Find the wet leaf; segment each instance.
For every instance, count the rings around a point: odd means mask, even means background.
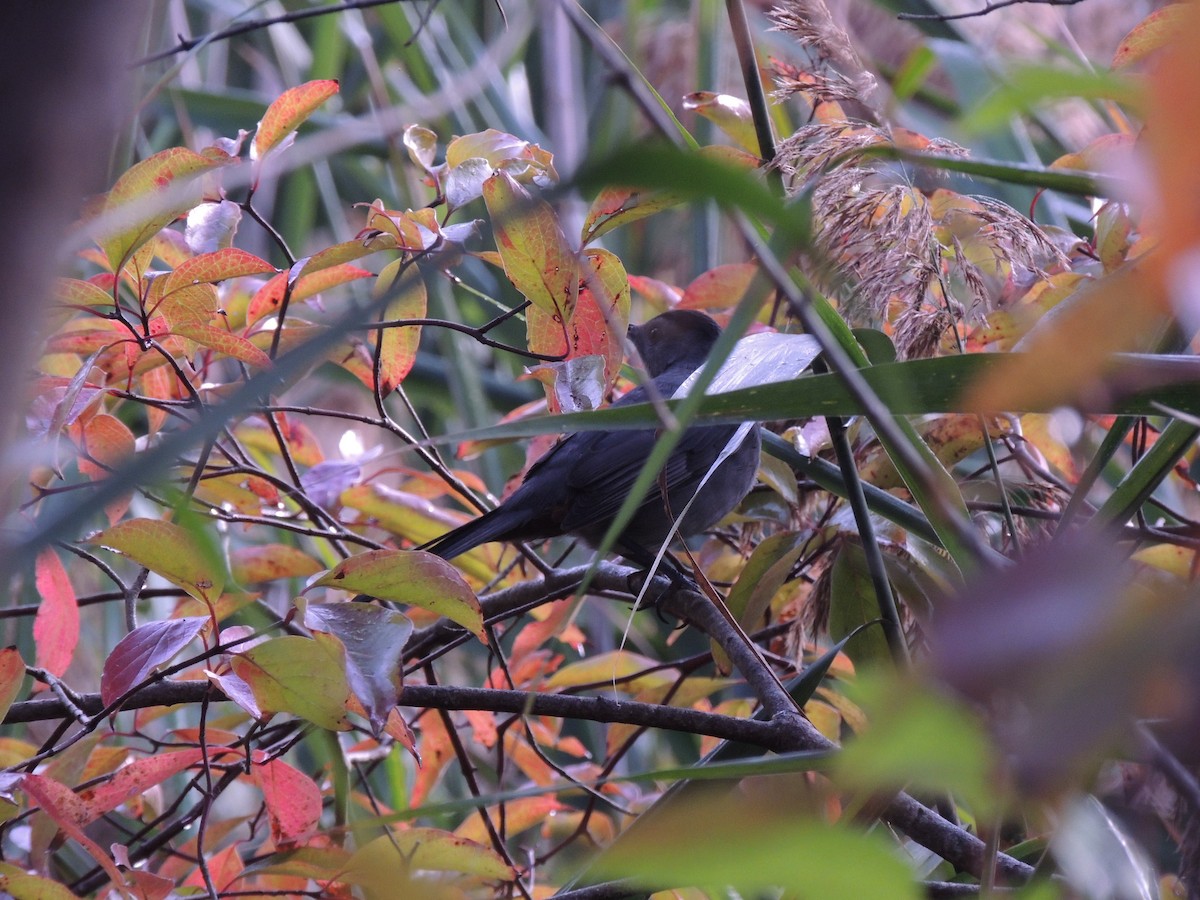
[[[388,714],[397,704],[402,687],[401,666],[405,646],[413,630],[413,623],[401,613],[366,603],[345,603],[317,604],[309,603],[305,609],[304,625],[313,631],[331,635],[340,641],[346,652],[346,673],[352,690],[362,703],[374,732],[378,735],[384,727]]]

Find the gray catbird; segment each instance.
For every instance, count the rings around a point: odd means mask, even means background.
[[[564,437],[530,467],[522,483],[499,507],[433,541],[423,549],[449,560],[483,543],[495,541],[530,541],[571,534],[594,546],[601,541],[658,439],[655,429],[581,432]],[[697,491],[697,486],[739,428],[733,425],[690,426],[675,447],[663,471],[617,542],[616,551],[637,565],[649,567],[669,530],[672,516],[678,516]],[[659,315],[642,326],[631,326],[628,333],[661,397],[670,398],[683,381],[705,362],[721,330],[709,316],[690,310],[675,310]],[[710,477],[693,502],[678,531],[684,538],[706,530],[730,512],[753,486],[760,450],[760,436],[755,427]],[[627,392],[613,405],[622,406],[649,400],[646,385]],[[664,504],[660,486],[665,477],[668,503]]]

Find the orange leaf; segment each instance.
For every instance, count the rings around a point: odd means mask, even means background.
[[[219,282],[227,279],[276,271],[275,267],[258,257],[240,249],[228,247],[188,259],[161,280],[162,286],[160,294],[165,295],[181,287],[194,284]]]
[[[258,125],[251,147],[251,159],[260,160],[303,122],[324,102],[339,91],[338,80],[314,80],[287,90],[270,105]]]
[[[289,578],[306,577],[322,570],[323,566],[314,558],[294,547],[275,543],[238,548],[232,551],[230,561],[231,575],[235,582],[245,585]]]
[[[135,437],[128,427],[118,419],[108,414],[98,414],[87,422],[83,429],[82,441],[86,456],[79,459],[79,470],[93,480],[105,479],[114,468],[133,454],[135,449]],[[127,510],[133,493],[129,492],[104,506],[110,524],[117,522]]]
[[[19,651],[14,647],[0,648],[0,720],[2,720],[21,689],[25,676],[25,666]]]
[[[316,271],[310,274],[301,274],[293,286],[290,302],[299,302],[338,285],[359,279],[371,277],[371,272],[346,264],[336,264]],[[275,313],[281,308],[289,272],[281,272],[268,281],[255,295],[250,302],[246,315],[246,324],[250,325],[267,315]]]
[[[54,551],[47,549],[38,555],[35,565],[35,581],[41,600],[36,614],[33,629],[37,665],[60,677],[69,666],[79,639],[79,614],[75,593],[60,559]]]
[[[385,328],[379,340],[379,356],[380,394],[385,396],[391,393],[409,373],[415,361],[421,333],[420,325]],[[402,275],[398,283],[393,285],[393,267],[403,262],[398,260],[385,267],[378,279],[375,290],[377,296],[400,287],[398,295],[388,303],[383,314],[384,321],[425,318],[427,310],[427,294],[423,279],[415,269]]]
[[[704,310],[728,308],[735,306],[747,290],[758,268],[753,263],[735,263],[716,267],[701,274],[688,285],[679,304],[681,308]]]
[[[186,323],[172,328],[173,333],[186,338],[226,356],[233,358],[257,368],[268,368],[271,364],[270,357],[251,342],[218,326],[198,323]]]

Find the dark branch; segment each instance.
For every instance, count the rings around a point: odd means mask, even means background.
[[[188,39],[181,36],[175,46],[144,57],[134,62],[131,67],[138,67],[176,55],[206,44],[224,40],[279,24],[332,14],[354,9],[361,9],[401,2],[403,0],[346,0],[346,2],[329,6],[295,11],[273,17],[253,20],[196,38]]]
[[[950,14],[926,14],[902,13],[898,15],[898,19],[916,21],[935,21],[944,22],[983,16],[1000,9],[1024,3],[1036,3],[1054,6],[1066,6],[1075,5],[1083,0],[996,0],[996,2],[987,3],[982,9],[969,12]]]

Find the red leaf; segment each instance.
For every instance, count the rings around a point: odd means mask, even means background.
[[[21,779],[21,787],[59,827],[62,831],[82,845],[103,869],[114,885],[119,888],[126,884],[123,876],[109,855],[85,834],[82,827],[87,821],[87,808],[82,799],[64,785],[46,776],[30,774]]]
[[[35,565],[36,586],[41,597],[33,628],[37,665],[60,677],[70,665],[79,637],[79,615],[75,593],[60,559],[54,551],[46,550],[38,555]]]
[[[280,760],[276,759],[261,765],[253,765],[251,774],[263,793],[270,821],[272,838],[280,848],[295,843],[312,832],[319,821],[322,809],[322,800],[320,790],[312,779]]]
[[[135,629],[119,642],[105,662],[101,680],[101,696],[103,704],[108,705],[147,677],[153,670],[169,661],[199,634],[209,621],[209,617],[188,617],[160,622],[152,622]]]
[[[204,756],[204,751],[198,747],[179,751],[158,754],[137,760],[121,768],[112,778],[96,787],[82,791],[79,795],[84,803],[85,824],[137,797],[169,778],[200,762]]]

